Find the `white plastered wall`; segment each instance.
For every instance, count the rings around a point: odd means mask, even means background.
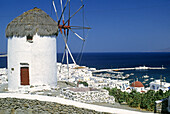
[[[57,81],[56,54],[56,37],[54,36],[45,36],[41,37],[37,35],[34,35],[33,38],[33,42],[31,43],[26,40],[26,36],[21,38],[20,37],[16,37],[8,38],[8,87],[9,91],[17,91],[20,86],[21,86],[20,79],[20,67],[23,66],[19,63],[28,63],[29,69],[29,81],[30,85],[46,85],[55,86],[57,85]]]

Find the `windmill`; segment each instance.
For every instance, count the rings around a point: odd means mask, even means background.
[[[60,0],[61,10],[61,14],[59,17],[58,13],[54,0],[52,2],[55,13],[57,18],[58,26],[59,29],[58,29],[61,34],[65,44],[65,47],[64,52],[62,58],[62,62],[60,63],[63,63],[66,56],[67,67],[68,71],[68,78],[69,76],[69,60],[68,58],[70,54],[71,59],[76,66],[77,64],[71,52],[69,47],[68,46],[68,41],[70,30],[75,36],[76,34],[76,37],[83,41],[81,52],[82,52],[85,40],[86,39],[82,37],[73,30],[74,29],[83,29],[84,32],[84,29],[92,29],[89,27],[84,27],[84,19],[83,22],[83,26],[71,26],[70,24],[71,18],[77,14],[78,12],[84,8],[83,0],[81,0],[81,4],[82,3],[80,7],[76,12],[71,15],[70,12],[70,0],[67,0],[65,3],[64,8],[63,5],[63,0]],[[68,8],[68,17],[65,22],[65,12],[67,6]],[[83,11],[84,13],[84,10]]]

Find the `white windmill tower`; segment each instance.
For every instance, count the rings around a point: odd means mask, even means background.
[[[43,11],[41,9],[35,8],[28,11],[17,17],[12,21],[9,23],[6,29],[6,36],[8,39],[8,87],[9,91],[17,91],[21,88],[23,87],[27,87],[39,85],[48,85],[52,87],[57,85],[56,52],[56,37],[58,34],[58,26],[56,22],[48,15]]]

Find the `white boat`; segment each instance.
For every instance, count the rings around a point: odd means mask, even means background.
[[[134,75],[134,73],[129,74],[132,75]]]
[[[148,81],[150,79],[145,79],[145,81]]]
[[[149,69],[149,67],[143,66],[138,66],[140,67],[135,67],[136,70],[145,70]]]
[[[149,78],[149,76],[148,75],[144,75],[143,78]]]
[[[154,80],[154,78],[150,78],[150,80]]]

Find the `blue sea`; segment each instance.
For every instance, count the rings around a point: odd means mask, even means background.
[[[138,78],[138,80],[142,82],[144,80],[142,77],[143,75],[147,75],[151,76],[147,79],[153,78],[156,79],[160,79],[161,74],[163,78],[166,77],[166,79],[165,80],[170,83],[170,53],[164,53],[159,52],[159,53],[154,52],[148,53],[150,52],[138,53],[124,53],[120,52],[118,53],[84,53],[83,52],[81,62],[80,59],[78,57],[79,54],[77,53],[73,53],[73,55],[76,61],[81,65],[82,65],[94,68],[100,69],[123,68],[128,68],[141,66],[154,67],[162,67],[162,65],[167,69],[153,70],[135,70],[123,71],[125,76],[125,74],[135,73],[132,75],[128,78],[130,79],[134,79]],[[8,67],[7,66],[7,58],[5,57],[0,57],[0,68]],[[57,55],[57,61],[61,62],[62,54],[60,53],[58,54]],[[148,80],[147,83],[148,83],[154,80]],[[71,58],[69,61],[71,62]]]

